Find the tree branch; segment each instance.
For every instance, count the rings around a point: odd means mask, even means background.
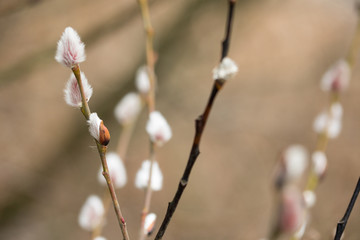
[[[224,80],[218,79],[214,81],[212,90],[210,94],[208,102],[204,111],[195,121],[195,134],[192,147],[190,153],[187,164],[182,177],[179,183],[178,188],[172,200],[168,205],[167,211],[160,228],[157,233],[155,240],[160,240],[163,236],[172,217],[176,209],[182,195],[188,183],[189,178],[192,169],[200,152],[199,147],[203,132],[207,122],[214,101],[218,93],[222,88],[225,82]],[[235,0],[229,0],[228,17],[226,25],[226,29],[225,38],[222,43],[222,47],[221,60],[227,56],[229,47],[230,39],[231,28],[233,19],[233,14],[234,6],[236,2]]]
[[[121,231],[122,232],[123,240],[130,240],[127,229],[126,222],[122,214],[118,200],[116,195],[114,186],[109,173],[106,157],[105,155],[107,147],[100,144],[100,143],[96,142],[98,150],[100,156],[103,169],[103,173],[102,173],[106,181],[111,197],[113,201],[114,210],[116,214]]]
[[[349,218],[358,196],[360,191],[360,178],[359,178],[355,189],[349,204],[347,209],[342,219],[338,222],[337,227],[337,228],[334,240],[340,240],[342,235],[344,231]]]

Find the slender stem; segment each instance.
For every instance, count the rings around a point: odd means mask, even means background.
[[[150,160],[149,177],[148,184],[146,189],[145,196],[144,206],[142,211],[140,229],[140,235],[139,239],[141,240],[145,239],[144,228],[145,223],[145,219],[149,211],[151,203],[152,192],[152,179],[153,167],[155,160],[155,144],[151,142],[150,145]]]
[[[349,204],[345,213],[342,219],[338,222],[337,227],[337,228],[334,240],[340,240],[342,235],[344,231],[349,218],[358,196],[360,191],[360,178],[359,178],[356,186]]]
[[[81,73],[79,65],[78,64],[72,68],[72,70],[77,80],[80,91],[81,96],[82,100],[82,104],[81,111],[86,119],[89,120],[89,117],[91,113],[84,91],[84,90],[81,78]]]
[[[141,13],[143,20],[144,29],[146,33],[146,55],[149,80],[150,80],[150,89],[149,93],[148,100],[149,111],[151,112],[155,110],[155,90],[156,86],[155,81],[156,77],[155,76],[155,69],[154,71],[155,63],[155,55],[153,47],[154,31],[151,22],[148,3],[148,0],[138,0],[141,11]]]
[[[100,144],[100,143],[96,142],[98,150],[100,156],[103,169],[103,175],[106,181],[111,197],[113,201],[114,209],[121,229],[123,237],[124,240],[129,240],[129,236],[127,230],[126,223],[121,211],[120,207],[111,178],[110,178],[106,157],[105,155],[107,147]]]
[[[180,200],[183,193],[188,183],[189,178],[193,167],[200,152],[199,147],[202,136],[204,130],[213,104],[216,97],[218,93],[222,88],[225,82],[226,81],[218,79],[214,81],[212,90],[209,97],[208,102],[203,113],[196,119],[195,124],[195,135],[193,141],[192,147],[190,152],[187,164],[182,177],[178,185],[178,188],[172,200],[168,205],[167,211],[164,218],[159,230],[158,231],[155,240],[162,239]],[[228,16],[226,25],[226,29],[225,38],[222,43],[222,47],[221,60],[227,56],[229,47],[230,39],[231,28],[233,19],[233,13],[236,0],[229,0]]]
[[[325,153],[328,145],[329,140],[328,131],[330,122],[333,116],[331,115],[333,114],[331,108],[332,110],[333,104],[339,103],[339,98],[338,93],[334,92],[332,92],[330,96],[330,104],[328,110],[328,119],[324,131],[318,134],[317,142],[316,143],[316,147],[315,151],[320,151]],[[312,168],[309,176],[307,180],[307,184],[306,185],[305,190],[315,191],[319,183],[322,179],[317,175],[314,168]]]
[[[106,151],[107,148],[94,139],[97,145],[97,147],[103,168],[103,174],[107,183],[111,197],[113,201],[115,212],[122,232],[123,238],[125,240],[129,240],[129,236],[127,232],[126,223],[121,213],[120,207],[118,202],[113,184],[111,178],[110,178],[106,159],[105,155]],[[77,65],[72,68],[72,70],[77,80],[80,92],[81,93],[82,103],[81,111],[86,119],[89,120],[89,119],[91,112],[85,96],[83,87],[81,79],[81,74],[79,65]]]
[[[200,154],[199,147],[202,135],[204,129],[210,112],[214,101],[217,94],[222,87],[224,82],[220,80],[216,80],[214,83],[212,92],[211,93],[206,107],[203,114],[198,117],[195,122],[195,129],[196,129],[192,147],[190,153],[187,164],[182,177],[179,183],[177,191],[172,201],[169,203],[165,217],[157,234],[155,238],[157,240],[162,238],[173,215],[179,202],[183,192],[187,185],[191,171],[194,165],[199,154]]]
[[[120,157],[121,157],[125,164],[127,160],[127,153],[129,144],[132,136],[133,136],[134,130],[138,120],[139,116],[142,111],[144,107],[144,101],[142,98],[141,103],[141,107],[139,113],[131,122],[126,124],[127,125],[123,125],[121,134],[120,134],[116,151]]]
[[[126,162],[126,157],[129,144],[129,143],[131,139],[135,124],[136,123],[132,122],[128,124],[124,126],[123,125],[122,131],[120,135],[116,151],[123,161]]]
[[[146,33],[146,50],[147,68],[150,84],[150,89],[146,98],[149,114],[155,110],[155,90],[156,86],[155,63],[155,54],[153,46],[154,32],[151,22],[149,9],[148,0],[138,0],[141,11],[143,21],[144,29]],[[144,228],[145,219],[149,211],[151,203],[152,191],[151,185],[152,177],[152,172],[153,164],[155,160],[155,144],[150,139],[150,164],[148,185],[146,190],[145,197],[144,205],[141,217],[140,232],[139,239],[141,240],[145,239]]]
[[[357,28],[356,31],[355,36],[350,49],[347,59],[349,63],[351,69],[354,65],[355,65],[358,51],[359,51],[360,45],[360,20],[358,20]],[[358,13],[360,9],[357,9]]]
[[[226,25],[225,36],[224,40],[222,42],[222,50],[220,62],[224,57],[226,57],[228,54],[230,44],[232,24],[233,20],[233,15],[234,11],[233,11],[235,6],[236,0],[229,0],[229,5],[228,16]]]

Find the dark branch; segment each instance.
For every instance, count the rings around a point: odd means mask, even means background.
[[[195,134],[191,150],[189,156],[187,164],[182,177],[178,185],[178,188],[172,201],[168,205],[167,212],[155,238],[155,240],[160,240],[163,236],[181,198],[182,194],[188,183],[191,171],[195,163],[197,158],[200,153],[199,147],[203,132],[214,101],[218,93],[224,85],[224,80],[218,79],[214,81],[213,88],[210,94],[208,102],[204,111],[195,121]],[[234,5],[236,1],[234,0],[229,0],[229,8],[228,17],[226,25],[226,32],[224,41],[222,43],[222,53],[221,60],[226,57],[228,52],[230,40],[231,26],[232,26]]]
[[[344,231],[349,218],[358,196],[360,191],[360,178],[359,178],[355,189],[349,204],[347,209],[342,219],[338,222],[337,227],[337,228],[334,240],[340,240],[342,235]]]
[[[232,27],[234,7],[236,2],[235,0],[229,0],[229,5],[227,22],[226,25],[225,38],[222,42],[222,47],[221,60],[228,55],[229,48],[230,42],[231,29]]]

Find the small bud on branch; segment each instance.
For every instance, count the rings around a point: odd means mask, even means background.
[[[89,127],[89,131],[92,137],[102,145],[106,147],[110,140],[110,134],[108,130],[105,125],[104,125],[102,120],[98,117],[97,113],[91,113],[88,121]]]

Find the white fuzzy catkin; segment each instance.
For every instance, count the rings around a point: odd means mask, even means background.
[[[74,74],[72,73],[68,81],[64,90],[65,98],[66,103],[71,106],[74,107],[81,107],[82,105],[82,100],[80,90],[78,83]],[[82,71],[81,73],[81,82],[84,90],[84,94],[87,102],[89,101],[92,95],[93,91],[93,90],[88,81],[84,73]]]
[[[55,57],[56,61],[57,61],[67,67],[71,68],[78,64],[86,60],[85,51],[85,46],[84,44],[77,33],[73,28],[69,27],[67,27],[64,31],[62,35],[60,40],[58,41],[56,54]]]
[[[147,66],[141,66],[137,71],[136,75],[135,82],[136,87],[140,93],[145,94],[149,92],[150,88],[150,80],[148,75]]]
[[[146,235],[150,235],[154,229],[155,225],[155,222],[157,217],[155,213],[148,213],[146,217],[144,223],[144,234]]]
[[[146,126],[146,130],[149,135],[151,140],[159,146],[161,146],[165,143],[170,140],[172,136],[172,132],[170,127],[168,123],[161,113],[157,111],[150,112],[149,119]]]
[[[225,57],[217,67],[213,69],[213,79],[216,80],[218,79],[227,80],[234,76],[238,71],[238,68],[236,64],[233,60],[228,57]]]
[[[101,200],[98,196],[94,195],[90,195],[92,196],[89,196],[84,204],[81,209],[78,220],[80,226],[84,229],[90,231],[94,230],[101,222],[104,212],[104,206]]]
[[[98,116],[97,113],[91,113],[88,122],[90,135],[98,141],[100,141],[100,125],[102,121]]]
[[[324,152],[320,151],[317,151],[312,154],[313,170],[318,177],[319,177],[323,176],[327,167],[327,158]]]
[[[325,111],[319,114],[315,119],[313,126],[314,131],[319,134],[326,132],[329,138],[333,139],[334,138],[338,137],[341,131],[342,127],[342,121],[341,117],[339,117],[338,113],[335,112],[339,110],[340,109],[336,109],[334,114],[333,112],[329,118],[329,114]]]
[[[129,93],[124,96],[116,106],[114,110],[114,114],[116,118],[119,123],[125,125],[132,122],[140,112],[142,103],[139,95],[135,93]]]
[[[119,155],[114,152],[110,152],[106,154],[106,156],[109,172],[110,177],[113,183],[115,188],[121,188],[126,185],[127,181],[127,176],[125,167]],[[98,180],[101,185],[106,186],[107,186],[106,180],[105,179],[102,173],[103,171],[103,167],[101,166],[98,173]]]
[[[284,157],[286,172],[287,179],[291,181],[292,180],[296,180],[300,178],[307,166],[308,162],[308,153],[306,149],[303,146],[299,145],[293,145],[289,147],[288,147],[284,153],[283,157]]]
[[[135,186],[140,189],[146,189],[148,185],[149,179],[150,167],[151,163],[150,160],[144,160],[141,167],[137,172],[135,182]],[[158,164],[155,160],[152,167],[152,172],[151,187],[153,191],[158,191],[162,189],[163,180],[163,176]]]
[[[309,208],[313,207],[315,205],[316,201],[316,196],[314,192],[310,190],[307,190],[303,192],[303,195],[306,207]]]
[[[343,59],[341,59],[332,66],[329,69],[323,76],[321,80],[321,89],[324,91],[342,91],[346,89],[348,87],[351,76],[351,72],[350,67],[347,61]]]

